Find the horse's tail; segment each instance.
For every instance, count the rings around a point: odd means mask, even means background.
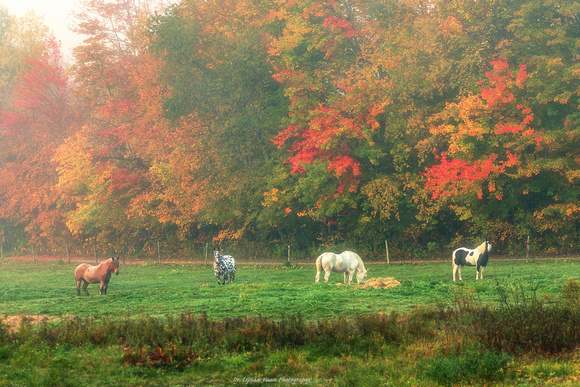
[[[316,262],[316,266],[317,272],[321,272],[322,270],[322,259],[323,255],[321,255],[317,258]]]

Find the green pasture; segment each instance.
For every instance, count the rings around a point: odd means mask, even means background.
[[[266,265],[260,266],[238,265],[235,285],[218,286],[211,266],[188,264],[126,264],[120,266],[120,274],[111,278],[107,296],[99,296],[98,284],[89,285],[90,296],[77,296],[73,271],[78,264],[61,261],[26,261],[0,260],[0,313],[9,315],[24,314],[59,316],[72,315],[81,317],[126,314],[162,317],[184,313],[197,314],[206,313],[210,319],[251,316],[276,317],[298,314],[307,319],[398,311],[405,312],[420,306],[453,306],[458,289],[468,289],[479,303],[500,303],[498,284],[502,289],[509,288],[512,294],[528,297],[556,298],[565,280],[580,277],[580,261],[576,259],[561,260],[498,260],[490,263],[485,272],[484,279],[475,281],[475,268],[463,268],[463,283],[453,283],[451,279],[451,266],[449,262],[425,263],[367,264],[369,270],[368,279],[392,277],[402,284],[390,289],[363,289],[357,284],[344,286],[342,273],[331,273],[329,283],[314,283],[316,271],[314,265],[299,265],[288,267],[280,265]]]
[[[390,289],[364,289],[356,284],[344,286],[342,274],[332,273],[329,283],[313,283],[316,271],[313,265],[238,265],[235,285],[218,286],[211,266],[188,264],[121,264],[119,276],[112,276],[107,295],[98,295],[98,284],[89,285],[90,296],[77,295],[73,271],[78,263],[37,261],[0,260],[0,315],[40,315],[62,317],[60,321],[33,326],[25,320],[11,334],[7,327],[0,324],[0,386],[28,385],[33,386],[153,386],[236,385],[289,386],[293,378],[314,386],[357,386],[518,385],[522,386],[575,385],[580,381],[579,352],[573,349],[579,339],[571,328],[554,335],[554,327],[573,327],[580,319],[576,309],[580,287],[575,279],[580,278],[580,259],[561,260],[497,260],[489,264],[483,280],[475,281],[475,268],[464,268],[463,283],[452,283],[450,262],[426,263],[367,264],[369,279],[393,277],[402,284]],[[473,335],[483,327],[477,324],[483,316],[496,324],[490,337]],[[480,338],[502,336],[504,347],[485,346]],[[511,341],[523,337],[522,345],[540,350],[509,350]],[[536,338],[542,337],[543,348],[535,346]]]

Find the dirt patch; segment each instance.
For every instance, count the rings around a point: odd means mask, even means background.
[[[17,315],[6,315],[0,316],[0,318],[9,328],[9,332],[15,332],[21,324],[23,319],[24,319],[33,325],[37,325],[41,324],[45,322],[54,322],[62,320],[57,317],[52,316],[40,315],[35,315],[19,314]]]
[[[400,282],[391,277],[387,278],[375,278],[365,281],[365,283],[360,287],[363,289],[373,288],[377,289],[381,288],[382,289],[391,288],[400,285]]]

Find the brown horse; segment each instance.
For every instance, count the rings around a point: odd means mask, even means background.
[[[83,290],[87,296],[88,294],[87,287],[89,283],[100,283],[100,295],[106,294],[106,293],[112,270],[117,276],[119,273],[119,258],[110,258],[103,262],[97,266],[93,266],[85,263],[78,266],[75,271],[77,294],[80,295],[80,285],[84,280]]]

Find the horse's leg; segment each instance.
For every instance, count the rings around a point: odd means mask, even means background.
[[[85,280],[81,280],[84,282],[82,288],[85,294],[86,295],[88,296],[89,294],[87,290],[88,285],[89,283]]]
[[[452,270],[453,280],[455,283],[456,279],[457,265],[456,266],[454,262],[452,265]]]
[[[462,277],[461,275],[463,266],[462,265],[458,265],[458,272],[459,280],[462,281]]]
[[[315,282],[319,282],[319,278],[320,278],[321,271],[318,271],[317,269],[317,273],[315,277]]]
[[[326,271],[325,269],[325,274],[324,281],[327,282],[328,282],[329,277],[331,272],[330,270]]]
[[[83,280],[78,280],[76,281],[77,295],[81,296],[80,295],[80,285],[82,281]]]
[[[482,279],[483,279],[483,276],[484,266],[482,266],[480,267],[479,278]],[[477,276],[476,274],[476,278],[477,280]]]
[[[347,272],[344,272],[344,283],[347,284],[347,274],[348,276]]]
[[[353,270],[352,272],[345,272],[345,283],[350,285],[352,282],[352,280],[354,272]],[[346,278],[347,274],[348,273],[348,283],[346,282]]]
[[[235,278],[235,272],[232,272],[231,275],[231,284],[234,284]]]

